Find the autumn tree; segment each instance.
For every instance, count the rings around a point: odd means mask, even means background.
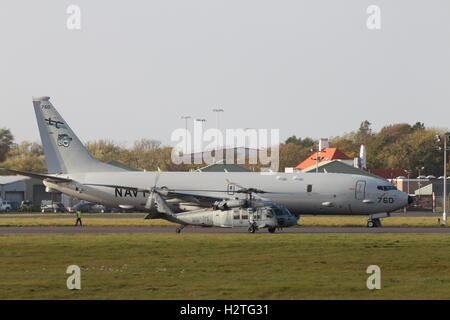
[[[307,137],[303,139],[299,137],[298,139],[295,135],[292,136],[286,139],[285,144],[291,144],[289,143],[295,144],[302,148],[304,148],[309,147],[309,148],[313,147],[317,145],[317,141],[316,141],[311,138]]]
[[[295,167],[301,162],[305,159],[311,154],[310,147],[303,147],[298,144],[290,142],[292,143],[280,144],[279,149],[279,171],[284,172],[286,167]]]
[[[6,168],[17,170],[27,171],[34,172],[46,172],[47,170],[42,147],[39,143],[33,142],[22,142],[19,144],[13,144],[8,152],[6,160],[1,163],[0,166]],[[9,174],[6,172],[2,172],[2,174]]]
[[[0,162],[2,162],[6,159],[7,155],[13,144],[14,140],[14,138],[12,134],[9,129],[5,128],[0,128]]]

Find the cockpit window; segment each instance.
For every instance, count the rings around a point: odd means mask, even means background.
[[[377,186],[377,189],[383,191],[396,190],[398,189],[394,186]]]
[[[279,208],[274,208],[272,209],[277,216],[280,216],[286,214]]]

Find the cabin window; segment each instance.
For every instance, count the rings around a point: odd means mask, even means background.
[[[248,219],[248,215],[244,213],[242,216],[242,219]]]
[[[240,213],[238,212],[234,212],[233,216],[234,218],[234,220],[239,220],[240,218]]]
[[[312,185],[307,185],[307,192],[312,192]]]

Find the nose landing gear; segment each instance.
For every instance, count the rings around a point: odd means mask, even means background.
[[[387,212],[383,213],[379,213],[370,215],[367,223],[367,227],[369,228],[378,227],[382,227],[381,218],[385,218],[390,217],[390,212]]]

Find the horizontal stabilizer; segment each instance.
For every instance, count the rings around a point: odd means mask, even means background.
[[[63,178],[55,176],[44,174],[35,173],[26,171],[15,170],[11,169],[4,168],[0,168],[0,170],[3,170],[12,173],[42,180],[45,180],[57,182],[68,182],[72,181],[71,179]]]

